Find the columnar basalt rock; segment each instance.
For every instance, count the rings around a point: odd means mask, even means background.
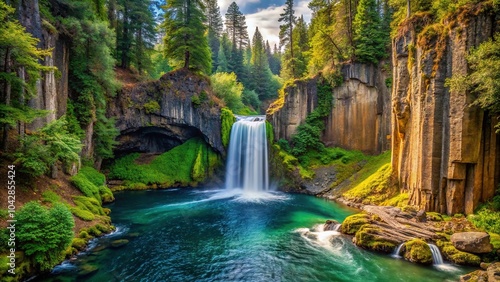
[[[386,79],[390,76],[381,66],[377,66],[353,63],[342,66],[343,83],[332,90],[333,100],[332,112],[325,121],[326,127],[320,140],[329,146],[338,146],[346,149],[359,150],[372,154],[377,154],[390,148],[390,114],[390,92],[386,85]],[[317,78],[295,81],[293,85],[286,87],[283,104],[268,117],[273,126],[276,140],[283,138],[289,140],[296,131],[298,126],[305,122],[306,116],[317,107]]]
[[[40,40],[38,47],[44,49],[52,49],[52,55],[44,58],[42,64],[51,67],[56,67],[59,75],[56,76],[56,71],[50,71],[43,74],[41,80],[37,82],[36,92],[32,99],[28,102],[29,106],[35,109],[44,110],[48,110],[48,115],[42,118],[37,119],[27,126],[31,130],[36,130],[42,127],[46,124],[60,117],[66,113],[68,92],[69,47],[65,40],[51,24],[43,21],[40,16],[39,5],[38,0],[33,0],[29,1],[23,0],[19,1],[18,12],[20,23],[25,27],[27,31]],[[24,70],[18,70],[20,73]]]
[[[464,75],[469,71],[466,58],[470,50],[490,38],[498,28],[495,24],[499,18],[488,6],[480,5],[461,12],[460,16],[430,27],[425,17],[410,19],[400,27],[400,32],[393,41],[393,64],[394,84],[392,98],[392,132],[393,170],[396,174],[401,189],[410,192],[410,204],[419,206],[427,210],[450,214],[461,213],[472,213],[479,203],[492,197],[497,186],[500,174],[500,140],[494,132],[495,119],[478,107],[471,105],[475,97],[470,93],[463,91],[451,91],[445,85],[446,79],[456,75]]]

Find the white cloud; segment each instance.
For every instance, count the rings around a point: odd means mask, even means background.
[[[264,39],[268,41],[272,49],[275,43],[279,47],[279,27],[280,23],[278,20],[280,16],[284,9],[284,5],[280,6],[271,6],[254,13],[246,15],[246,18],[250,39],[252,39],[256,27],[258,27]],[[310,1],[300,1],[294,6],[296,16],[299,17],[303,15],[306,22],[310,22],[311,16],[311,10],[307,6]]]

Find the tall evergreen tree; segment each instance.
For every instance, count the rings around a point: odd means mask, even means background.
[[[355,51],[355,56],[357,61],[365,63],[377,63],[379,59],[385,56],[385,40],[383,37],[384,34],[381,28],[381,19],[376,0],[360,0],[357,8],[357,12],[353,23]]]
[[[246,74],[244,64],[244,49],[248,44],[248,35],[245,16],[240,12],[238,5],[233,1],[228,8],[228,10],[225,16],[226,30],[228,34],[229,38],[231,42],[230,56],[228,58],[229,64],[228,68],[230,72],[234,72],[237,76],[239,81],[246,81]]]
[[[295,52],[295,73],[296,77],[301,77],[306,74],[309,54],[309,49],[308,30],[307,24],[302,15],[297,21],[293,31],[293,36],[295,40],[293,48]]]
[[[208,43],[210,47],[212,55],[212,72],[215,72],[217,70],[219,63],[218,57],[221,35],[222,37],[223,25],[222,18],[220,13],[220,9],[217,3],[217,0],[205,0],[206,12],[206,25],[208,29]]]
[[[276,75],[279,75],[281,70],[281,54],[276,44],[275,44],[271,55],[268,59],[271,72]]]
[[[280,34],[279,32],[280,46],[285,47],[285,54],[283,57],[283,64],[282,66],[285,71],[283,76],[286,78],[293,78],[297,77],[295,69],[295,56],[293,48],[294,39],[293,36],[293,28],[296,21],[296,17],[294,15],[295,12],[293,8],[293,0],[286,0],[285,5],[284,12],[280,15],[279,22],[284,23],[280,25]]]
[[[206,29],[203,23],[205,19],[204,10],[204,6],[200,0],[169,0],[165,8],[165,20],[162,24],[166,32],[164,39],[165,49],[165,55],[169,58],[179,62],[183,68],[192,68],[207,73],[211,73],[211,58],[210,49],[208,45],[207,39],[204,34]]]
[[[252,88],[257,94],[260,98],[268,96],[267,92],[268,88],[268,82],[270,74],[267,57],[266,50],[264,43],[263,38],[257,26],[252,40],[251,57],[250,64],[251,74]]]

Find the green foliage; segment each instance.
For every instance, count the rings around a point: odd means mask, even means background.
[[[194,185],[205,179],[205,176],[211,175],[219,162],[217,154],[200,138],[192,138],[184,143],[160,155],[151,161],[151,163],[139,165],[135,163],[135,159],[140,155],[136,153],[131,154],[116,160],[114,164],[110,167],[110,172],[109,177],[113,179],[119,179],[128,181],[128,187],[137,189],[136,184],[157,185],[163,188],[171,187],[175,185],[185,186]]]
[[[44,191],[42,194],[42,200],[43,202],[47,202],[52,204],[59,203],[61,202],[61,198],[59,195],[52,191]]]
[[[22,207],[16,214],[16,218],[19,222],[16,226],[16,238],[20,247],[32,261],[36,268],[42,271],[49,270],[63,259],[63,253],[70,244],[73,234],[74,221],[68,208],[62,204],[57,203],[50,209],[45,208],[36,202],[29,202]]]
[[[86,240],[82,238],[73,238],[71,244],[72,247],[80,251],[84,250],[87,244]]]
[[[144,109],[146,113],[147,114],[158,113],[160,110],[160,106],[158,102],[154,100],[151,100],[149,101],[143,105]]]
[[[391,163],[389,163],[382,166],[378,171],[367,178],[357,186],[342,195],[348,199],[360,201],[361,199],[365,203],[371,203],[378,204],[387,199],[393,196],[398,191],[390,191],[390,179],[392,171]]]
[[[211,57],[210,50],[205,32],[206,28],[203,24],[205,17],[203,13],[204,6],[201,0],[172,0],[167,2],[165,9],[165,18],[162,26],[165,30],[165,36],[163,40],[165,47],[165,53],[166,57],[170,58],[176,67],[192,68],[203,72],[207,74],[211,72]]]
[[[259,109],[261,102],[257,93],[253,90],[244,89],[242,95],[242,102],[246,105],[251,107],[254,109]]]
[[[222,142],[225,148],[228,148],[229,144],[230,136],[232,125],[236,122],[236,118],[231,110],[227,108],[222,108],[221,111],[221,136]]]
[[[105,182],[106,182],[105,176],[93,168],[84,165],[76,175],[71,178],[71,181],[85,196],[93,198],[98,201],[100,207],[100,203],[112,202],[114,199],[113,195],[110,189],[106,186]]]
[[[500,113],[500,34],[496,33],[494,39],[481,43],[477,49],[473,50],[467,58],[472,72],[466,76],[454,76],[451,80],[447,81],[447,86],[451,86],[452,91],[458,91],[471,90],[478,98],[472,103],[490,112],[490,114],[495,115]],[[496,124],[497,132],[500,132],[500,122]]]
[[[270,145],[274,143],[274,135],[273,128],[270,122],[266,120],[266,136],[268,144],[270,144]]]
[[[155,46],[153,51],[152,49],[151,54],[151,66],[152,66],[148,71],[148,73],[149,77],[155,80],[159,79],[160,77],[169,72],[173,69],[172,68],[169,64],[167,59],[164,56],[163,45],[158,44],[160,45]]]
[[[482,206],[480,209],[473,214],[468,216],[467,219],[473,223],[475,227],[486,231],[495,233],[500,234],[500,211],[496,210],[490,209],[486,206]]]
[[[77,207],[83,210],[87,210],[94,214],[95,215],[105,215],[100,202],[94,198],[82,196],[75,196],[74,195],[73,200]]]
[[[26,135],[21,141],[22,146],[15,155],[17,163],[22,165],[22,170],[34,176],[39,176],[48,172],[52,165],[54,165],[57,161],[61,161],[66,164],[79,161],[79,153],[81,149],[81,144],[79,140],[68,132],[67,127],[66,119],[63,117],[48,124],[38,131],[31,135]]]
[[[330,113],[333,105],[332,86],[324,80],[318,83],[317,88],[318,106],[306,117],[306,122],[298,127],[296,132],[292,137],[292,145],[291,153],[298,158],[303,157],[310,151],[321,152],[325,151],[325,146],[320,140],[321,134],[324,129],[324,120]]]
[[[295,12],[293,8],[293,0],[286,0],[284,10],[279,19],[280,25],[279,40],[280,38],[280,46],[285,46],[285,54],[282,58],[282,69],[281,71],[282,75],[285,79],[294,78],[298,77],[296,69],[296,58],[294,54],[294,36],[293,31],[296,20]]]
[[[355,54],[357,61],[365,63],[378,63],[379,59],[386,57],[386,45],[388,42],[388,35],[384,34],[381,28],[381,19],[379,14],[376,0],[360,0],[353,24],[355,48]]]
[[[213,90],[216,96],[224,101],[227,107],[236,113],[242,110],[244,107],[242,100],[243,86],[240,82],[237,81],[236,73],[214,73],[210,78]]]
[[[71,207],[70,210],[73,215],[85,221],[91,221],[95,219],[95,215],[91,212],[87,210],[85,210],[79,207]]]

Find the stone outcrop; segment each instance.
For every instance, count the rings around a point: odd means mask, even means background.
[[[485,232],[461,232],[459,233],[455,233],[451,236],[450,240],[454,247],[459,250],[462,251],[476,254],[487,253],[491,252],[493,250],[493,246],[490,242],[490,235]]]
[[[220,106],[214,101],[208,79],[182,69],[177,71],[166,74],[157,81],[141,83],[131,87],[126,87],[119,92],[113,101],[108,104],[108,115],[116,118],[116,126],[121,131],[117,140],[119,144],[116,149],[117,154],[132,152],[165,152],[193,137],[200,136],[213,148],[220,153],[225,152],[221,139],[221,129]]]
[[[473,281],[491,282],[495,282],[500,281],[500,262],[496,262],[488,265],[485,270],[478,270],[471,272],[471,273],[460,276],[460,282]]]
[[[462,213],[471,214],[479,203],[487,200],[492,197],[500,179],[500,139],[493,129],[498,120],[476,106],[470,106],[476,97],[465,91],[451,91],[445,84],[446,79],[456,75],[465,75],[469,71],[466,58],[469,51],[490,38],[499,29],[496,24],[500,17],[487,5],[481,4],[474,7],[469,6],[454,17],[450,17],[446,22],[424,27],[430,23],[425,15],[418,18],[410,19],[400,27],[399,33],[393,41],[393,66],[394,82],[392,98],[392,148],[393,156],[392,165],[402,190],[410,193],[409,204],[416,205],[427,210],[450,214]]]
[[[18,9],[19,21],[25,27],[27,32],[31,33],[34,37],[39,39],[38,47],[44,49],[52,49],[52,56],[46,56],[41,64],[50,67],[56,67],[59,75],[56,76],[56,71],[50,71],[43,74],[41,81],[38,81],[36,87],[36,94],[33,98],[29,100],[28,105],[35,109],[44,110],[48,110],[48,115],[42,118],[38,118],[27,126],[29,130],[35,130],[60,117],[66,113],[68,93],[69,47],[64,35],[60,34],[51,24],[41,19],[38,0],[23,0],[19,2]],[[23,70],[19,70],[21,77],[26,75]]]
[[[326,128],[321,139],[327,146],[338,146],[346,149],[359,150],[372,154],[376,154],[388,149],[390,145],[390,92],[386,85],[387,73],[380,67],[355,63],[342,66],[342,74],[344,78],[343,85],[333,88],[333,106],[332,111],[325,121]],[[304,123],[307,115],[317,107],[317,85],[318,78],[299,80],[284,89],[284,100],[273,106],[277,108],[268,116],[268,120],[272,123],[276,140],[283,138],[289,140],[300,124]]]

